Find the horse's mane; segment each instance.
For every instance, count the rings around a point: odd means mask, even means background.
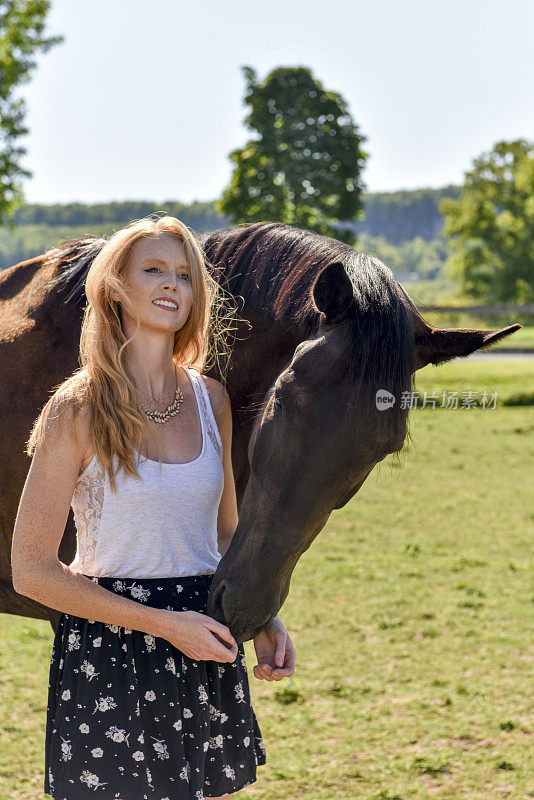
[[[270,319],[298,330],[303,340],[317,331],[320,317],[313,303],[311,288],[318,274],[330,263],[341,262],[353,286],[355,306],[346,319],[348,348],[343,363],[338,363],[339,375],[334,375],[332,369],[325,370],[325,380],[331,381],[336,378],[352,393],[355,385],[360,385],[360,408],[369,410],[368,424],[372,424],[387,442],[391,436],[403,438],[404,415],[401,409],[401,394],[413,388],[414,334],[407,307],[402,299],[404,293],[391,270],[378,259],[356,251],[350,246],[338,240],[278,222],[258,222],[224,228],[202,236],[202,246],[210,263],[217,267],[224,265],[224,285],[233,295],[245,297],[245,311]],[[375,395],[378,389],[386,389],[395,395],[395,408],[377,412]]]
[[[343,363],[338,365],[348,389],[358,383],[362,392],[361,408],[368,407],[374,425],[379,427],[386,436],[398,434],[399,426],[405,415],[401,413],[401,393],[412,386],[414,344],[408,309],[402,299],[398,284],[391,270],[378,259],[358,252],[341,241],[279,222],[257,222],[222,228],[199,236],[201,245],[219,283],[243,304],[242,312],[273,320],[299,330],[303,340],[316,331],[320,317],[313,303],[311,288],[316,277],[327,264],[338,261],[343,264],[354,290],[354,308],[344,324],[348,325],[347,340],[351,343]],[[106,242],[106,238],[88,237],[67,241],[46,255],[58,261],[58,272],[51,284],[68,293],[64,302],[82,303],[85,297],[84,283],[91,262]],[[375,392],[382,387],[395,395],[395,408],[375,413]],[[328,381],[335,377],[329,369]]]

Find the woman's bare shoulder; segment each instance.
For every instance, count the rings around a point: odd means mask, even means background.
[[[219,381],[209,376],[201,375],[204,381],[206,386],[214,414],[217,420],[222,411],[224,414],[224,409],[230,405],[230,399],[226,387]]]
[[[76,396],[67,391],[58,391],[54,397],[51,407],[50,418],[55,421],[51,424],[58,430],[66,431],[67,425],[69,429],[69,434],[78,445],[82,454],[82,460],[80,468],[80,473],[93,457],[94,451],[91,430],[91,425],[93,417],[93,404],[89,398]]]

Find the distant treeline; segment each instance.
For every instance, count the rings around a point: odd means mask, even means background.
[[[230,220],[217,213],[213,202],[196,202],[188,204],[172,201],[156,202],[145,200],[94,204],[74,203],[49,205],[27,204],[18,209],[12,218],[13,226],[0,227],[0,269],[4,268],[39,254],[67,239],[89,235],[109,235],[134,219],[138,219],[154,212],[164,212],[180,219],[198,234],[230,224]],[[356,248],[378,256],[394,269],[405,271],[415,271],[426,277],[436,277],[440,272],[447,253],[446,243],[440,235],[443,223],[439,210],[439,203],[443,197],[459,197],[461,187],[449,186],[441,189],[424,189],[391,193],[365,194],[365,219],[354,223],[354,228],[360,239]]]
[[[213,202],[195,202],[188,204],[171,201],[160,202],[147,201],[127,201],[92,204],[74,203],[45,205],[41,204],[27,204],[18,209],[12,217],[13,222],[18,226],[43,225],[54,227],[70,227],[89,226],[93,231],[107,225],[124,226],[132,220],[144,217],[154,212],[163,211],[170,215],[181,219],[184,223],[198,232],[214,229],[226,223],[226,219],[217,213]]]
[[[159,204],[149,201],[125,201],[96,204],[73,203],[48,205],[36,204],[23,205],[15,214],[13,220],[16,225],[28,225],[71,226],[113,224],[125,225],[131,220],[143,217],[155,211],[164,211],[183,220],[186,224],[201,233],[226,224],[230,221],[217,213],[212,202],[197,202],[185,204],[174,201],[165,201]],[[439,189],[423,189],[390,193],[364,194],[365,219],[354,223],[355,230],[374,236],[380,236],[393,244],[412,239],[418,236],[428,241],[436,237],[442,228],[443,220],[439,212],[439,203],[445,197],[458,198],[462,189],[453,185]]]
[[[424,189],[400,191],[392,193],[377,193],[364,195],[364,203],[365,219],[356,223],[354,227],[356,231],[376,237],[381,237],[391,244],[397,244],[419,237],[426,241],[434,240],[441,232],[443,225],[443,218],[438,210],[442,199],[446,197],[457,199],[461,194],[461,187],[450,185],[439,189]]]

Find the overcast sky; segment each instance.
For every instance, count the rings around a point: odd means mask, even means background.
[[[29,135],[22,140],[29,152],[23,164],[35,174],[25,185],[27,202],[93,202],[128,199],[173,200],[211,200],[219,196],[231,176],[228,152],[242,145],[251,134],[244,127],[242,64],[253,66],[261,79],[277,66],[307,66],[326,88],[341,93],[367,141],[364,146],[369,153],[363,177],[369,191],[388,191],[460,183],[473,158],[501,139],[534,138],[534,3],[529,0],[440,0],[383,0],[363,3],[358,0],[270,0],[261,4],[242,0],[183,2],[166,0],[53,0],[48,31],[66,36],[65,43],[40,56],[38,69],[23,94],[27,101]]]

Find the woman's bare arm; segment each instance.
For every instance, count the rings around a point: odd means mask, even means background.
[[[45,428],[44,444],[35,450],[20,500],[14,530],[11,556],[13,584],[16,591],[54,609],[73,615],[143,631],[155,635],[161,635],[161,626],[166,616],[162,610],[143,606],[130,599],[118,596],[71,569],[59,560],[58,552],[83,457],[88,448],[89,436],[89,412],[87,408],[79,408],[76,416],[73,401],[65,399],[55,403]]]
[[[90,410],[79,407],[77,415],[72,401],[64,400],[54,406],[46,425],[43,446],[36,447],[21,497],[15,524],[12,548],[12,571],[14,588],[18,592],[59,611],[87,619],[134,629],[164,638],[191,658],[231,662],[237,656],[237,645],[227,626],[204,614],[190,610],[181,612],[145,606],[109,591],[61,562],[57,556],[83,457],[90,444]]]

